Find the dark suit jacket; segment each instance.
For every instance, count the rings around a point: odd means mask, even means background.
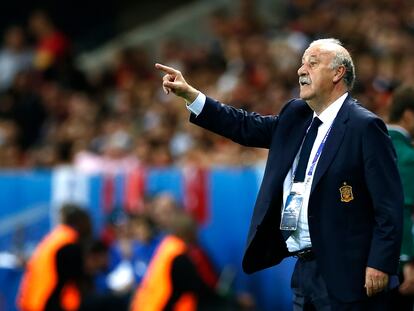
[[[358,104],[355,100],[348,96],[340,110],[335,120],[315,172],[308,208],[308,216],[310,235],[318,266],[330,293],[343,302],[355,301],[365,297],[365,270],[367,266],[383,271],[392,275],[397,273],[402,234],[402,218],[403,194],[399,174],[397,169],[395,152],[384,124],[379,118]],[[269,148],[269,153],[264,176],[256,202],[253,214],[243,261],[243,268],[246,273],[251,273],[277,264],[289,254],[284,240],[279,229],[284,180],[300,147],[304,136],[313,116],[313,112],[304,100],[294,99],[288,102],[278,116],[262,116],[236,109],[208,98],[200,116],[190,115],[190,121],[200,126],[247,146]],[[352,200],[345,202],[341,199],[341,187],[345,184],[352,187]]]

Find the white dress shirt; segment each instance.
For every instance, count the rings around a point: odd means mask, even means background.
[[[303,197],[303,203],[301,209],[297,230],[293,232],[291,236],[286,241],[288,249],[291,252],[297,251],[306,248],[311,247],[311,241],[309,233],[308,220],[308,206],[312,181],[314,174],[312,174],[309,184],[306,188]],[[331,126],[334,120],[349,93],[345,93],[324,110],[319,116],[315,112],[313,117],[318,117],[322,122],[318,129],[318,133],[313,145],[306,170],[306,174],[307,174],[317,151],[321,143]],[[283,189],[283,206],[286,202],[286,200],[290,192],[293,180],[292,175],[297,166],[300,150],[299,150],[295,158],[292,166],[284,180]],[[205,104],[206,96],[200,92],[195,101],[187,106],[188,110],[189,110],[196,115],[200,114]],[[313,172],[316,171],[318,162],[316,162]]]
[[[305,190],[303,197],[303,203],[301,209],[297,230],[293,232],[291,236],[286,241],[288,249],[291,252],[297,251],[306,248],[311,247],[311,239],[309,234],[308,219],[308,206],[312,182],[313,181],[314,173],[317,169],[318,162],[317,160],[313,173],[310,177],[310,181]],[[315,140],[310,154],[306,171],[306,177],[313,161],[316,153],[321,143],[331,126],[348,94],[349,93],[345,93],[324,110],[319,116],[314,112],[313,117],[318,117],[322,122],[318,129],[317,136]],[[292,174],[296,168],[299,159],[300,149],[296,156],[293,164],[284,181],[283,188],[283,204],[285,204],[290,191],[293,180],[292,178]]]

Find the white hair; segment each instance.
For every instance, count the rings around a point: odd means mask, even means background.
[[[346,71],[345,72],[343,79],[345,83],[350,91],[353,87],[356,77],[355,73],[355,69],[353,61],[349,53],[343,46],[340,40],[333,38],[327,38],[323,39],[319,39],[312,42],[309,46],[318,44],[331,45],[336,45],[342,47],[336,51],[331,64],[332,69],[336,69],[340,66],[344,66]]]

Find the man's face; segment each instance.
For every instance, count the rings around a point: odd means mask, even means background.
[[[334,52],[328,49],[326,49],[321,45],[315,45],[308,48],[305,52],[302,59],[302,64],[298,71],[300,90],[300,97],[304,100],[314,100],[328,96],[334,86],[333,79],[335,72],[335,70],[331,68]]]

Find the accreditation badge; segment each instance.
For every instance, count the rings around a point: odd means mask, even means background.
[[[282,230],[286,230],[293,231],[297,229],[298,222],[301,208],[303,203],[303,196],[305,187],[305,183],[293,183],[291,191],[287,198],[286,202],[282,211],[282,215],[281,219],[280,228]]]

